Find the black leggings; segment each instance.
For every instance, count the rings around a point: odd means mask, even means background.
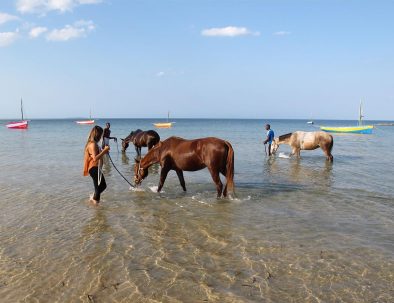
[[[94,200],[99,201],[101,193],[106,189],[107,185],[103,174],[101,174],[101,181],[99,185],[98,182],[98,167],[96,166],[94,167],[92,167],[89,171],[89,173],[93,180],[95,191],[93,198]]]

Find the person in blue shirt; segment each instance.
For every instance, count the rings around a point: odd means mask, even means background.
[[[265,142],[264,140],[264,144],[265,146],[268,142],[268,155],[271,156],[271,145],[274,139],[274,131],[270,128],[270,124],[266,124],[265,128],[267,131],[267,136]]]

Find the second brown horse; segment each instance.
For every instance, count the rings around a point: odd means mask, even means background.
[[[148,175],[148,168],[155,163],[160,163],[161,168],[160,179],[158,190],[159,193],[163,186],[169,170],[175,170],[178,176],[181,185],[184,191],[186,191],[185,180],[184,181],[183,171],[197,171],[207,167],[216,185],[217,193],[217,197],[227,196],[228,191],[234,192],[234,152],[230,143],[221,139],[212,137],[191,140],[187,140],[177,137],[171,137],[153,147],[145,156],[142,160],[136,160],[136,164],[134,169],[135,175],[135,182],[138,186]],[[220,179],[220,173],[226,177],[226,184],[223,191],[223,185]]]
[[[148,147],[148,151],[155,145],[160,141],[160,137],[158,133],[157,132],[153,130],[143,131],[140,129],[135,130],[137,131],[132,131],[125,139],[121,139],[122,141],[122,152],[125,152],[129,145],[129,142],[132,142],[134,144],[137,155],[137,159],[141,157],[141,151],[142,147]]]

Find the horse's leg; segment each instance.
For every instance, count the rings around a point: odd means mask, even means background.
[[[292,148],[292,151],[289,156],[291,157],[292,156],[297,154],[297,149],[296,148]]]
[[[186,192],[185,179],[184,181],[183,171],[179,169],[177,170],[176,171],[176,172],[178,176],[180,183],[184,191]]]
[[[331,162],[333,161],[333,157],[328,147],[327,149],[327,146],[323,146],[325,147],[321,147],[326,156],[326,160],[329,160],[327,161]]]
[[[211,174],[213,180],[216,186],[217,192],[217,197],[220,198],[222,194],[223,185],[220,178],[219,172],[213,169],[208,167],[209,170]]]
[[[158,187],[158,190],[156,191],[160,192],[163,186],[169,171],[170,171],[170,169],[169,165],[165,165],[167,164],[165,163],[162,168],[161,171],[160,175],[160,179]]]
[[[135,148],[136,154],[137,154],[136,159],[140,159],[139,150],[137,146],[135,144]]]

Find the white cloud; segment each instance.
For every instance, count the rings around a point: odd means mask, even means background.
[[[67,41],[73,39],[84,37],[86,37],[88,33],[94,30],[95,26],[93,22],[91,21],[90,21],[81,20],[76,22],[72,25],[67,25],[63,28],[59,29],[55,29],[51,31],[47,34],[46,39],[49,41]]]
[[[225,37],[232,37],[249,35],[253,35],[257,36],[261,34],[258,32],[253,32],[246,28],[247,27],[241,27],[229,26],[227,27],[206,29],[202,30],[201,34],[204,36],[216,37],[220,36]]]
[[[289,35],[292,33],[288,31],[277,31],[279,32],[274,32],[273,35],[278,36],[282,36]]]
[[[162,71],[159,72],[155,75],[158,77],[162,77],[166,74]]]
[[[34,39],[35,38],[39,37],[42,34],[48,31],[49,30],[45,27],[35,27],[31,29],[29,33],[29,37]]]
[[[16,16],[5,13],[1,13],[0,11],[0,24],[2,24],[6,23],[10,21],[15,21],[20,19]]]
[[[0,32],[0,47],[5,47],[10,45],[14,42],[15,42],[19,35],[18,30],[14,32]]]
[[[93,4],[101,3],[103,0],[17,0],[16,5],[17,10],[21,13],[44,14],[50,11],[58,11],[62,13],[70,11],[75,7],[80,5]]]

